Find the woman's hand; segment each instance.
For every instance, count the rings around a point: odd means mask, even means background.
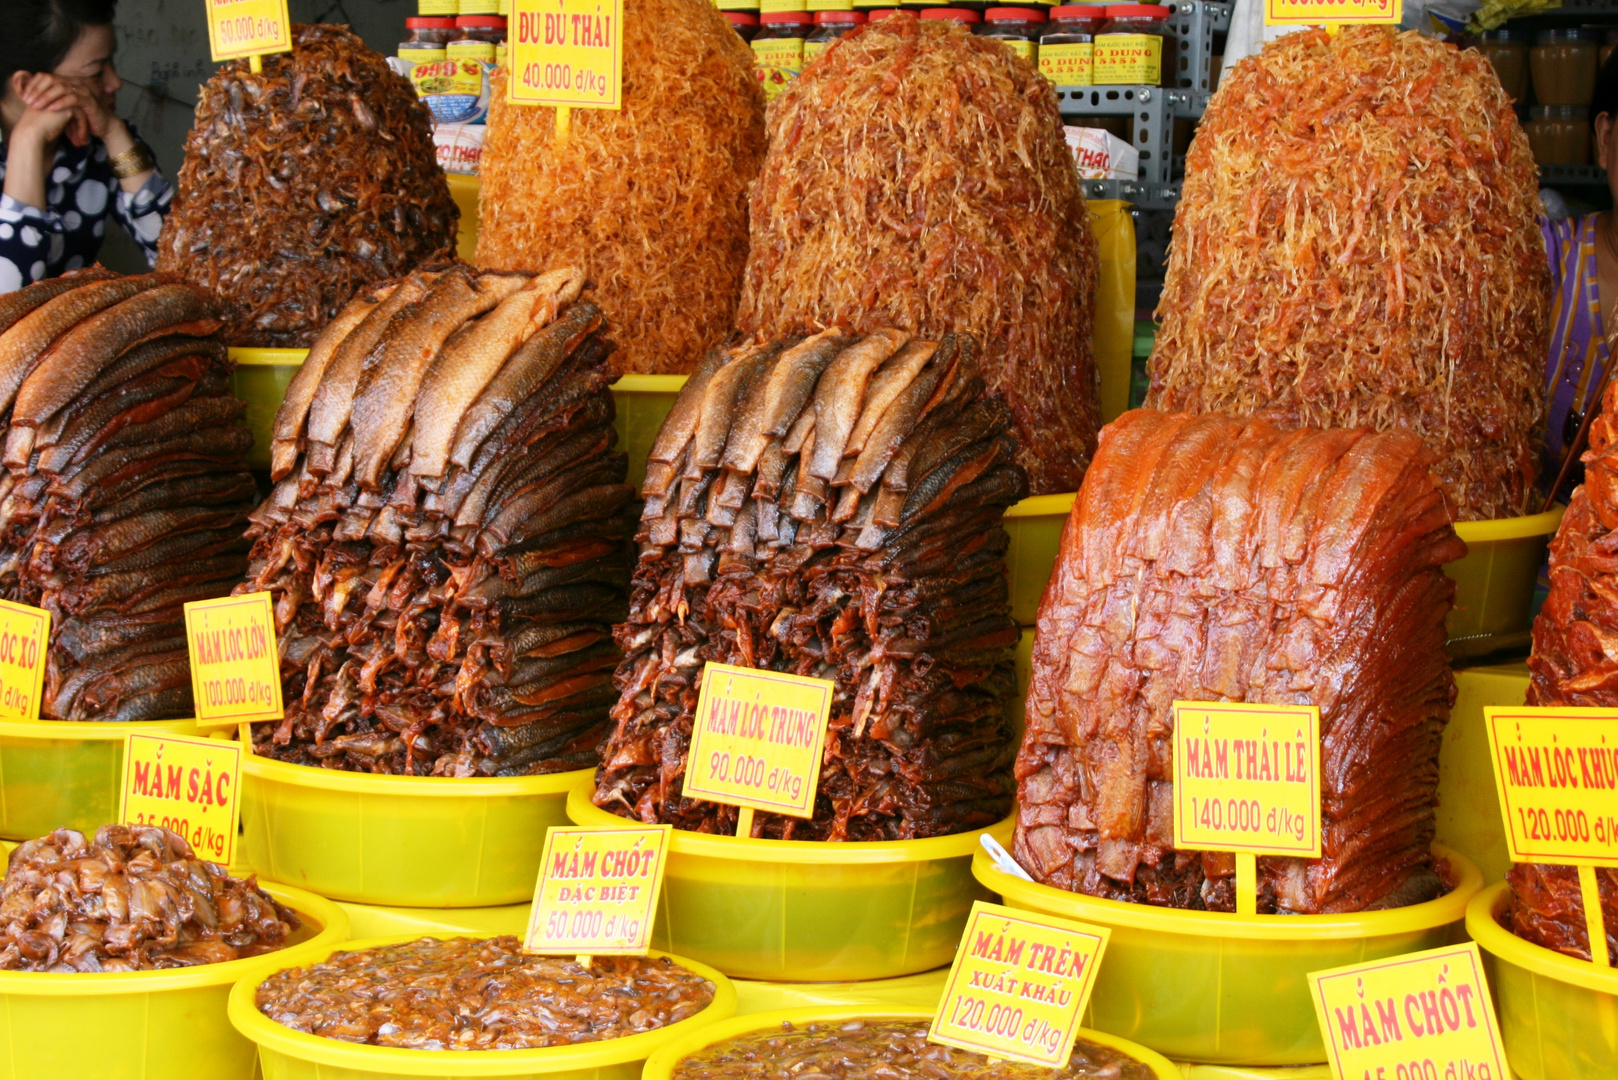
[[[84,146],[91,136],[105,138],[110,128],[121,124],[88,79],[61,76],[50,73],[35,73],[27,78],[17,90],[26,107],[16,129],[51,142],[64,134],[75,145]]]

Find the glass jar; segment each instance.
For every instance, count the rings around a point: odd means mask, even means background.
[[[1161,85],[1164,71],[1172,69],[1172,50],[1167,25],[1172,10],[1165,6],[1150,4],[1113,4],[1106,7],[1107,20],[1094,39],[1093,81],[1094,85]]]
[[[1573,106],[1536,106],[1530,110],[1530,117],[1524,128],[1536,162],[1541,166],[1577,166],[1590,164],[1591,137],[1587,107]]]
[[[746,11],[732,11],[726,10],[724,15],[744,41],[750,42],[758,32],[759,24],[759,19],[757,15]]]
[[[1074,4],[1055,7],[1050,14],[1050,20],[1040,37],[1038,62],[1040,73],[1057,86],[1088,86],[1093,84],[1094,36],[1105,20],[1106,4]]]
[[[1539,34],[1529,57],[1535,95],[1539,104],[1550,106],[1588,106],[1593,98],[1596,77],[1600,61],[1600,45],[1592,32],[1581,27],[1542,30]]]
[[[755,58],[757,75],[763,87],[767,102],[774,99],[801,73],[804,61],[804,44],[812,29],[812,16],[804,11],[790,12],[765,12],[760,15],[760,28],[750,42]]]
[[[884,20],[901,14],[901,9],[889,7],[883,7],[869,10],[865,12],[868,24]],[[889,2],[889,0],[884,0],[884,2]]]
[[[498,0],[458,0],[458,16],[498,16]]]
[[[1471,47],[1484,56],[1495,70],[1506,93],[1514,101],[1521,101],[1526,97],[1528,85],[1528,44],[1520,34],[1507,29],[1484,31],[1477,37]]]
[[[496,46],[505,42],[506,21],[494,15],[463,16],[455,20],[457,37],[447,45],[448,59],[478,60],[492,65],[496,63]]]
[[[997,39],[1003,42],[1026,61],[1037,68],[1040,34],[1047,21],[1046,13],[1037,9],[1017,7],[991,7],[985,12],[983,25],[976,31],[978,35]]]
[[[828,50],[833,42],[853,31],[866,22],[866,14],[850,10],[820,10],[813,15],[815,28],[805,41],[803,62],[806,66]]]
[[[934,7],[921,10],[918,17],[923,20],[950,20],[960,22],[969,26],[982,22],[982,16],[976,11],[963,8],[946,8]]]
[[[397,54],[399,58],[414,64],[435,62],[446,58],[446,47],[449,40],[455,36],[454,18],[410,17],[406,19],[408,35],[398,46]]]

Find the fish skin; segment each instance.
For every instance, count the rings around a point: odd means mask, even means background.
[[[612,486],[616,477],[622,477],[627,466],[627,457],[619,451],[573,464],[515,492],[501,505],[486,512],[480,539],[487,535],[502,548],[531,518],[538,517],[574,492],[591,488]],[[496,547],[492,543],[488,550],[491,555]]]
[[[127,477],[119,475],[134,466],[143,464],[146,468],[133,470],[128,476],[137,476],[151,468],[177,460],[204,458],[227,461],[239,456],[251,445],[252,433],[244,428],[230,427],[193,431],[151,446],[122,448],[100,455],[70,477],[62,478],[51,484],[50,493],[76,499],[85,497],[92,488],[107,487],[114,488]]]
[[[41,281],[0,296],[0,336],[32,311],[64,293],[96,281],[108,280],[119,276],[97,265],[88,269]]]
[[[18,389],[47,349],[60,337],[89,317],[123,300],[160,283],[154,274],[93,282],[58,296],[29,313],[0,336],[0,411],[11,407]]]
[[[441,478],[447,465],[452,444],[462,416],[516,350],[580,297],[584,283],[584,272],[575,268],[565,268],[537,276],[473,327],[462,331],[468,341],[450,340],[428,370],[413,407],[417,427],[413,438],[410,471],[417,476]]]
[[[890,403],[854,462],[847,482],[861,494],[869,492],[880,480],[885,469],[906,440],[914,438],[922,410],[945,372],[940,368],[925,372],[906,385],[897,397]]]
[[[773,373],[768,392],[763,429],[765,434],[776,437],[785,437],[801,414],[826,368],[836,356],[853,343],[855,339],[839,328],[831,328],[804,340],[786,353]]]
[[[823,373],[814,394],[815,430],[813,452],[808,454],[806,476],[828,482],[835,478],[849,436],[857,420],[871,373],[910,340],[909,332],[885,328],[875,331],[841,353]],[[800,491],[804,481],[800,476]]]
[[[648,457],[649,462],[671,464],[679,460],[695,432],[707,386],[716,372],[725,366],[735,353],[723,347],[716,347],[707,354],[685,383],[659,430]],[[663,495],[666,487],[651,494]]]
[[[278,482],[295,467],[309,408],[329,363],[352,331],[398,288],[399,281],[388,281],[364,289],[348,303],[314,341],[298,371],[290,381],[274,422],[271,451],[271,479]]]
[[[478,536],[478,550],[486,557],[496,557],[502,547],[520,548],[525,546],[530,537],[536,537],[556,528],[559,524],[583,517],[605,518],[617,512],[634,497],[633,489],[625,484],[605,484],[573,492],[527,520],[516,522],[520,526],[506,542],[498,542],[487,530]]]
[[[219,529],[245,521],[246,505],[236,507],[208,507],[188,506],[157,509],[139,513],[118,521],[80,531],[59,547],[54,564],[80,574],[91,565],[115,560],[142,550],[165,538],[203,530]]]
[[[194,397],[150,420],[136,420],[116,430],[102,441],[87,443],[74,457],[74,463],[82,463],[88,455],[98,449],[112,449],[123,446],[159,441],[196,429],[231,426],[245,414],[246,403],[232,396],[198,398]]]
[[[776,376],[792,361],[793,348],[787,348],[788,342],[778,342],[766,347],[763,361],[753,372],[738,397],[734,416],[720,456],[720,467],[726,470],[745,474],[751,472],[770,437],[766,428],[772,389],[779,385]]]
[[[570,428],[547,434],[544,438],[548,445],[543,451],[530,451],[535,457],[526,470],[508,477],[503,469],[491,466],[471,489],[457,512],[455,524],[459,526],[480,525],[488,508],[498,508],[520,487],[565,468],[583,457],[604,453],[610,449],[612,429],[594,424],[584,424],[576,432]],[[599,415],[599,408],[586,407],[590,412]]]
[[[870,377],[859,418],[844,447],[844,458],[861,454],[869,438],[884,418],[887,409],[922,371],[942,347],[939,342],[911,340]]]
[[[491,310],[529,280],[523,275],[486,274],[470,281],[467,275],[452,273],[439,280],[415,306],[410,318],[395,317],[388,333],[368,357],[356,391],[349,422],[354,436],[354,475],[361,488],[374,491],[406,430],[422,378],[449,338],[469,320]]]
[[[723,454],[739,402],[751,382],[763,366],[772,360],[768,346],[749,345],[733,354],[733,358],[711,378],[703,395],[695,431],[690,444],[684,478],[693,480],[701,471],[716,468]]]
[[[127,350],[79,395],[80,401],[93,401],[177,360],[192,356],[205,357],[212,365],[224,367],[228,359],[226,346],[220,340],[186,335],[166,335],[143,342]]]

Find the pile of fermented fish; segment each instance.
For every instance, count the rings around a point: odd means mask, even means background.
[[[458,266],[415,273],[361,292],[318,339],[288,390],[274,427],[271,497],[252,514],[255,543],[245,591],[272,591],[282,659],[285,719],[255,727],[255,752],[290,761],[363,771],[464,776],[547,772],[592,765],[613,691],[611,625],[624,614],[634,518],[625,454],[616,452],[602,313],[582,292],[582,272],[484,273]]]
[[[0,402],[6,474],[0,481],[0,597],[44,608],[53,616],[41,715],[50,719],[128,721],[187,716],[193,712],[183,621],[184,602],[227,595],[245,570],[247,545],[242,535],[256,492],[240,460],[253,438],[239,423],[245,405],[231,395],[229,366],[214,302],[205,292],[170,275],[119,276],[95,271],[38,283],[0,298]]]
[[[103,825],[89,844],[81,833],[66,828],[22,844],[11,854],[0,895],[0,970],[64,972],[110,972],[190,967],[261,955],[282,948],[300,924],[298,917],[256,886],[255,878],[231,878],[221,866],[197,859],[184,838],[156,826]]]
[[[1258,909],[1303,914],[1355,911],[1428,900],[1442,889],[1443,868],[1432,859],[1439,747],[1456,686],[1443,643],[1455,586],[1440,568],[1466,551],[1453,529],[1431,455],[1411,432],[1280,430],[1265,421],[1136,410],[1106,427],[1075,504],[1038,615],[1025,738],[1017,763],[1019,813],[1014,855],[1038,882],[1113,899],[1192,909],[1234,910],[1233,856],[1227,852],[1177,851],[1173,846],[1173,701],[1318,705],[1321,730],[1322,860],[1262,857],[1258,862]]]
[[[623,651],[612,735],[603,747],[594,802],[619,814],[696,831],[735,832],[736,808],[684,798],[682,780],[701,674],[707,661],[821,677],[836,685],[813,819],[759,814],[753,835],[814,840],[887,840],[946,834],[993,823],[1010,810],[1012,748],[1004,711],[1016,686],[1011,651],[1019,636],[1008,606],[1002,511],[1027,493],[1006,404],[987,397],[970,337],[950,335],[935,343],[889,328],[858,338],[834,329],[806,338],[747,344],[710,355],[681,392],[650,451],[631,615],[615,632]]]
[[[159,240],[158,269],[177,271],[218,295],[228,307],[228,339],[233,345],[305,347],[361,286],[452,255],[459,216],[436,158],[430,114],[409,83],[344,26],[293,25],[291,52],[262,56],[262,71],[251,71],[246,59],[224,63],[201,90],[172,209]]]

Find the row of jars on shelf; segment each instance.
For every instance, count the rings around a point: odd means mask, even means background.
[[[1618,28],[1566,27],[1545,29],[1535,33],[1509,28],[1486,31],[1468,44],[1491,62],[1507,94],[1520,105],[1528,102],[1531,89],[1533,102],[1524,125],[1536,160],[1540,166],[1578,166],[1590,163],[1592,146],[1589,110],[1594,97],[1599,70],[1618,43]]]

